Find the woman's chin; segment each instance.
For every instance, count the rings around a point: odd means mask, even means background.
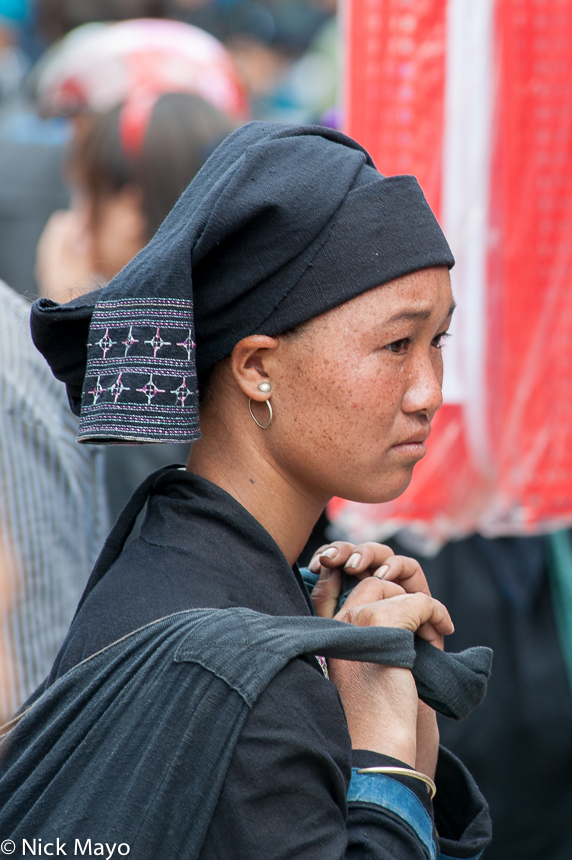
[[[389,502],[399,497],[408,487],[412,478],[414,463],[399,470],[389,476],[385,474],[377,481],[365,481],[360,484],[359,488],[355,487],[352,492],[341,497],[351,501],[354,501],[366,504],[376,504]]]

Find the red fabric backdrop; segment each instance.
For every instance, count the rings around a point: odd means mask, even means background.
[[[458,196],[471,218],[471,189],[462,172],[446,186],[449,156],[454,159],[459,121],[447,89],[474,74],[455,41],[479,25],[486,41],[488,61],[480,103],[472,106],[487,128],[482,143],[486,169],[476,176],[485,191],[482,296],[484,312],[481,355],[460,361],[461,380],[468,361],[482,362],[483,393],[479,400],[469,372],[461,382],[462,396],[444,406],[435,418],[426,458],[416,466],[412,485],[399,499],[383,505],[367,506],[333,500],[329,515],[356,538],[382,537],[398,524],[415,523],[436,542],[477,529],[489,535],[545,530],[572,522],[572,49],[572,3],[559,0],[478,0],[481,22],[462,21],[469,4],[455,0],[349,0],[345,23],[346,69],[346,131],[367,147],[383,174],[410,173],[416,175],[451,241],[457,259],[467,254],[462,233],[448,235],[443,188],[451,200]],[[466,299],[463,266],[453,284],[460,306]],[[467,313],[455,336],[463,342],[474,322]],[[481,440],[475,445],[474,427],[482,420]],[[467,80],[467,98],[474,98],[474,80]]]

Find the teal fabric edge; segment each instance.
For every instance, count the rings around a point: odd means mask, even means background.
[[[310,593],[311,593],[319,578],[319,574],[312,573],[308,568],[302,567],[299,570],[302,578],[304,582]]]
[[[439,854],[438,856],[438,860],[479,860],[483,856],[483,852],[481,852],[477,855],[475,855],[470,858],[463,858],[453,857],[449,855]]]
[[[426,849],[430,860],[437,860],[436,847],[433,835],[433,824],[429,815],[415,794],[403,784],[392,778],[383,774],[359,774],[357,768],[352,768],[352,774],[347,796],[347,803],[360,803],[373,804],[388,810],[403,819],[415,833]]]
[[[561,647],[567,671],[569,684],[572,691],[572,546],[569,530],[562,530],[546,535],[547,549],[547,562],[554,614]]]

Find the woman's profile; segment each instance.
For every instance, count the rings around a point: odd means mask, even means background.
[[[366,502],[389,501],[407,487],[441,402],[442,346],[454,307],[448,271],[454,262],[449,247],[414,177],[381,177],[365,150],[346,136],[327,129],[252,123],[231,135],[212,155],[150,243],[108,286],[61,306],[42,299],[34,306],[33,335],[81,416],[78,440],[89,443],[194,442],[187,467],[162,470],[144,483],[120,517],[98,561],[46,686],[6,737],[0,791],[11,790],[0,819],[2,839],[38,837],[127,846],[133,857],[267,858],[477,858],[491,839],[486,804],[466,769],[439,746],[434,709],[460,719],[482,697],[490,659],[482,649],[449,656],[441,650],[452,625],[446,608],[431,598],[420,566],[378,545],[331,545],[310,565],[319,575],[312,598],[295,563],[324,505],[335,495]],[[358,583],[338,610],[342,569]],[[148,504],[140,536],[124,546],[136,516]]]

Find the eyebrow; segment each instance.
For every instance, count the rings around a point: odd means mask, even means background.
[[[417,311],[405,311],[398,313],[385,322],[389,323],[402,320],[426,320],[430,318],[432,310],[428,308]],[[445,318],[448,319],[453,313],[456,307],[456,303],[453,301]]]

